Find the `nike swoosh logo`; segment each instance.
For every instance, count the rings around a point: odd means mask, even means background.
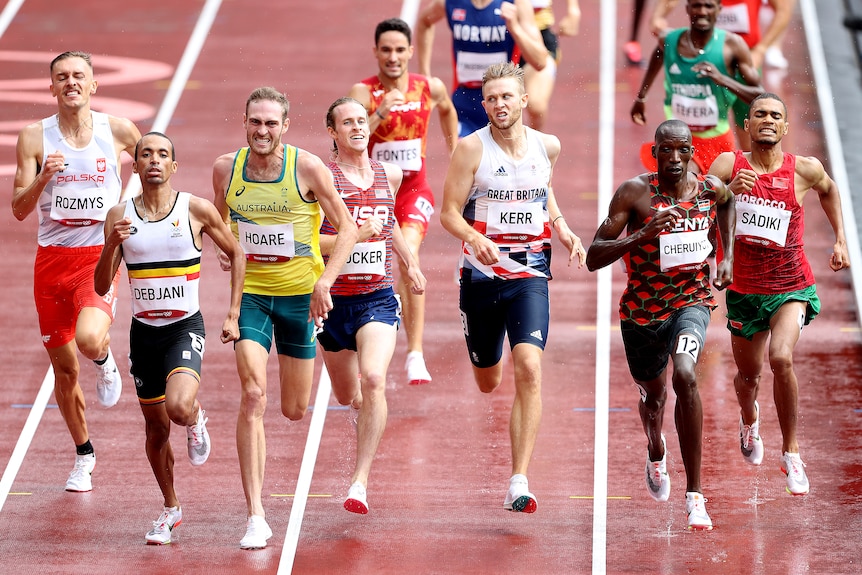
[[[341,198],[347,198],[358,194],[362,192],[356,191],[353,192],[350,192],[346,193],[342,192],[340,195]]]

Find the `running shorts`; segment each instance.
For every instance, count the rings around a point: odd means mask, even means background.
[[[159,326],[150,326],[132,317],[130,332],[130,370],[134,380],[137,395],[141,404],[150,405],[164,402],[167,380],[174,374],[185,373],[200,381],[202,361],[205,350],[205,328],[202,313],[198,312],[188,317],[167,325]]]
[[[548,282],[547,278],[521,278],[509,280],[496,279],[476,282],[462,282],[460,292],[460,305],[462,324],[471,363],[480,369],[495,366],[501,360],[504,335],[508,335],[510,349],[521,343],[527,343],[538,347],[543,350],[547,339],[549,324],[549,305]]]
[[[434,197],[432,189],[425,178],[424,172],[415,172],[417,177],[405,177],[396,196],[395,209],[395,215],[399,225],[403,227],[409,224],[419,226],[423,237],[427,234],[428,227],[434,211]]]
[[[817,294],[815,284],[806,288],[781,294],[741,294],[728,289],[726,294],[727,316],[727,326],[732,335],[751,340],[755,334],[770,329],[770,323],[773,316],[781,306],[788,302],[799,301],[806,303],[806,309],[803,325],[807,325],[820,313],[821,303]]]
[[[693,159],[702,173],[704,174],[708,173],[709,168],[720,153],[724,152],[736,150],[736,145],[735,136],[733,130],[729,130],[721,135],[709,138],[700,138],[692,135],[692,144],[694,151]]]
[[[710,308],[699,305],[694,305],[679,309],[663,322],[644,326],[628,321],[621,321],[621,332],[630,373],[637,382],[648,382],[658,377],[666,368],[671,353],[689,353],[696,360],[703,348],[710,319]]]
[[[243,293],[239,318],[240,340],[250,340],[258,342],[269,353],[274,337],[277,354],[302,359],[312,359],[316,357],[315,334],[315,325],[309,318],[311,294],[288,296],[268,296]]]
[[[366,294],[351,296],[332,297],[334,306],[324,323],[322,331],[318,334],[317,339],[325,351],[334,352],[345,350],[357,351],[356,335],[360,328],[371,322],[377,322],[398,327],[400,323],[401,311],[400,300],[390,287]]]
[[[116,306],[116,297],[120,274],[118,269],[108,293],[104,296],[99,296],[94,290],[94,271],[102,250],[102,246],[92,246],[71,248],[54,246],[38,246],[34,268],[34,297],[44,346],[49,349],[60,347],[75,339],[76,325],[81,309],[91,307],[102,309],[113,322]]]

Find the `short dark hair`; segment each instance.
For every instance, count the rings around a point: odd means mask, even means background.
[[[747,118],[751,119],[751,109],[757,101],[762,100],[770,99],[775,100],[781,103],[784,108],[784,112],[785,118],[787,115],[787,108],[786,104],[781,97],[774,93],[770,92],[765,92],[760,94],[753,99],[749,105],[749,109],[748,111]]]
[[[76,57],[84,60],[92,71],[93,67],[91,54],[83,51],[66,51],[55,57],[50,63],[49,72],[52,76],[55,64],[63,60]]]
[[[148,136],[157,136],[165,138],[170,143],[171,155],[171,160],[174,161],[176,160],[175,152],[175,148],[173,143],[171,139],[165,134],[161,132],[155,131],[150,131],[141,137],[136,144],[135,149],[134,157],[135,161],[137,161],[141,144],[144,138]]]
[[[375,30],[375,45],[377,45],[382,34],[389,31],[396,31],[405,35],[408,41],[408,44],[412,44],[412,34],[410,26],[401,18],[390,18],[379,23]]]
[[[654,142],[658,142],[660,138],[665,137],[667,133],[679,130],[685,130],[688,134],[689,139],[691,139],[691,134],[689,126],[684,122],[678,119],[672,119],[674,118],[663,121],[663,122],[657,126],[654,136]]]

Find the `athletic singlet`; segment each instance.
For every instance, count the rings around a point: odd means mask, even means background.
[[[704,48],[704,53],[694,58],[687,58],[680,56],[678,48],[682,35],[688,28],[679,28],[668,33],[664,46],[665,98],[664,102],[666,117],[680,119],[690,127],[693,136],[700,138],[710,138],[725,134],[729,131],[728,112],[737,97],[733,92],[717,85],[709,78],[701,76],[691,68],[701,62],[708,63],[725,75],[731,75],[726,68],[723,50],[726,34],[725,30],[715,29],[714,34]]]
[[[520,51],[507,29],[505,21],[499,13],[503,0],[492,0],[489,5],[480,9],[475,7],[470,0],[446,0],[446,15],[452,35],[454,74],[453,83],[456,87],[461,85],[473,88],[481,87],[483,73],[490,65],[511,61],[516,62],[520,61]]]
[[[555,22],[554,14],[552,6],[552,0],[530,0],[534,10],[536,23],[539,30],[544,30],[550,28]]]
[[[803,289],[814,284],[814,276],[804,251],[804,207],[797,202],[794,183],[796,157],[785,152],[782,166],[773,173],[759,175],[752,191],[735,195],[737,217],[733,283],[730,289],[743,294],[776,294]],[[731,179],[742,169],[752,169],[744,152],[736,151]]]
[[[370,216],[377,216],[384,224],[380,235],[362,242],[356,243],[348,259],[330,290],[332,296],[349,296],[367,294],[393,286],[392,261],[392,238],[393,228],[396,222],[394,208],[395,203],[384,168],[378,161],[370,160],[374,173],[374,180],[370,188],[363,190],[348,180],[338,165],[333,162],[328,165],[333,174],[335,187],[347,206],[357,226],[361,226]],[[325,217],[320,234],[333,235],[338,233]]]
[[[122,250],[128,273],[131,293],[132,316],[146,325],[159,326],[171,324],[199,311],[199,285],[201,249],[195,245],[190,221],[189,206],[191,194],[184,192],[178,192],[175,204],[167,216],[157,221],[144,221],[139,215],[132,199],[126,202],[124,216],[131,219],[130,237],[122,243]]]
[[[479,281],[533,277],[551,278],[550,266],[551,252],[551,232],[547,207],[548,188],[550,183],[551,164],[539,133],[525,126],[527,151],[523,158],[515,161],[499,147],[491,136],[489,126],[475,131],[483,145],[482,158],[474,176],[474,182],[462,212],[463,217],[475,229],[497,244],[501,259],[495,264],[488,266],[479,262],[468,244],[462,243],[460,262],[462,280]]]
[[[64,155],[67,165],[62,173],[58,171],[39,196],[39,215],[38,242],[40,246],[80,247],[104,245],[104,234],[103,223],[109,209],[119,202],[122,188],[113,136],[109,122],[109,116],[103,113],[91,112],[93,134],[90,142],[82,149],[70,146],[60,131],[57,114],[42,120],[43,136],[42,141],[43,151],[42,166],[48,154],[58,151]]]
[[[288,296],[310,294],[324,267],[319,247],[320,209],[318,202],[305,200],[299,190],[296,177],[296,160],[299,150],[291,145],[283,145],[284,159],[281,176],[273,182],[259,182],[246,179],[244,175],[249,149],[245,147],[239,150],[234,161],[232,176],[226,194],[226,202],[230,211],[231,229],[245,252],[247,260],[244,293],[271,296]]]
[[[664,322],[678,309],[695,305],[703,305],[713,309],[716,305],[709,283],[710,276],[707,258],[714,249],[708,234],[716,219],[716,194],[702,176],[698,176],[700,190],[695,198],[682,202],[659,192],[656,174],[652,173],[650,179],[651,214],[673,207],[684,214],[672,230],[662,232],[655,238],[634,248],[623,257],[628,275],[627,286],[620,300],[620,319],[640,325],[650,325]],[[640,227],[646,226],[653,217],[652,214],[642,222]],[[629,228],[628,234],[636,232],[638,228]]]
[[[372,159],[395,164],[402,168],[405,178],[420,177],[425,180],[425,161],[427,136],[430,117],[433,104],[428,79],[418,74],[408,74],[408,86],[404,94],[405,103],[391,107],[387,117],[369,137],[369,154]],[[377,110],[387,91],[376,75],[362,81],[369,89],[371,100],[371,115]]]
[[[762,0],[722,0],[722,5],[716,20],[715,27],[740,35],[750,49],[760,41],[761,35],[759,20],[759,14],[762,4]]]

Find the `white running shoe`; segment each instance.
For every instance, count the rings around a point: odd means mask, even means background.
[[[253,515],[247,519],[247,530],[245,535],[240,542],[240,548],[249,550],[266,548],[267,544],[267,540],[272,537],[272,531],[263,516]]]
[[[688,520],[688,530],[713,530],[713,524],[706,510],[705,505],[707,500],[701,493],[695,492],[686,492],[686,509]]]
[[[757,419],[750,425],[745,425],[741,416],[740,417],[739,427],[740,447],[742,455],[747,462],[754,465],[760,465],[764,456],[764,448],[761,437],[759,433],[759,405],[755,400],[755,407],[757,414]]]
[[[650,495],[655,501],[663,502],[668,500],[670,491],[670,481],[666,466],[667,451],[664,433],[661,437],[664,452],[661,461],[651,461],[648,452],[647,456],[645,473],[646,477],[646,484]]]
[[[805,469],[805,464],[801,459],[799,453],[784,452],[780,459],[781,465],[781,471],[786,474],[786,491],[792,495],[806,495],[809,491],[809,481]]]
[[[96,458],[95,453],[84,455],[76,455],[76,459],[74,467],[67,480],[65,490],[72,492],[88,492],[92,490],[92,484],[91,475],[94,469],[96,462]]]
[[[104,364],[95,364],[98,371],[96,386],[98,400],[101,405],[105,407],[112,407],[117,403],[120,397],[122,389],[122,382],[121,377],[110,348]]]
[[[515,474],[510,479],[510,485],[505,498],[503,507],[507,510],[518,512],[533,513],[537,510],[537,501],[535,496],[529,492],[527,477],[522,474]]]
[[[432,380],[431,376],[427,369],[422,352],[414,351],[408,353],[406,358],[405,365],[409,385],[420,385],[430,383]]]
[[[148,545],[159,545],[170,544],[172,541],[173,530],[181,524],[182,520],[182,513],[181,509],[178,505],[177,507],[165,507],[159,518],[153,522],[153,529],[146,534],[146,541]]]
[[[771,46],[764,52],[764,66],[783,70],[788,68],[788,61],[781,51],[781,49],[776,46]]]
[[[205,417],[205,411],[199,405],[199,409],[196,423],[187,427],[187,445],[189,460],[193,466],[199,466],[206,462],[210,454],[211,446],[210,437],[205,425],[209,419]]]
[[[359,482],[355,482],[351,486],[348,492],[348,495],[344,503],[344,508],[352,513],[363,514],[367,514],[368,512],[367,496],[366,487]]]

